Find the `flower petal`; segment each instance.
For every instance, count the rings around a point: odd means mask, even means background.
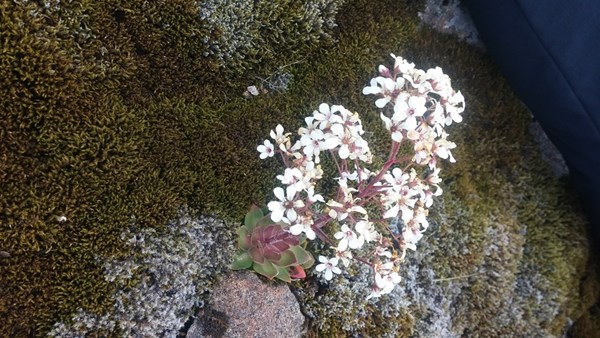
[[[324,276],[326,280],[330,281],[333,277],[333,275],[332,270],[328,269],[325,272]]]
[[[386,218],[392,218],[397,216],[399,212],[399,207],[397,204],[395,205],[387,211],[386,212],[383,216],[384,220]]]
[[[281,201],[285,201],[286,199],[285,200],[284,190],[280,187],[275,187],[273,191],[275,196]]]

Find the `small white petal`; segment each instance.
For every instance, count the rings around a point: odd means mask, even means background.
[[[281,201],[285,201],[286,199],[285,200],[284,190],[280,187],[275,187],[273,191],[275,196]]]
[[[323,148],[329,150],[333,149],[339,145],[340,143],[339,139],[336,137],[332,137],[327,139],[326,139],[324,143],[325,147]]]
[[[296,194],[296,189],[295,191],[294,187],[289,186],[286,188],[286,192],[287,200],[293,200]]]
[[[344,238],[342,238],[338,244],[337,250],[341,251],[345,251],[347,249],[349,242],[348,244],[348,240],[345,236]]]
[[[399,212],[399,207],[397,204],[395,205],[387,211],[386,212],[383,216],[383,218],[392,218],[397,216]]]
[[[295,210],[293,209],[288,209],[286,215],[287,219],[292,222],[296,220],[297,218],[297,214]]]
[[[349,157],[350,152],[348,146],[345,144],[343,144],[340,148],[338,152],[338,154],[341,159],[345,159]]]
[[[283,220],[283,218],[284,210],[278,209],[276,210],[272,210],[271,214],[271,218],[274,222],[278,222]]]
[[[330,128],[332,133],[336,135],[341,136],[344,134],[344,128],[342,124],[338,123],[335,123],[330,126]]]
[[[399,143],[402,142],[403,138],[403,136],[401,132],[398,131],[391,134],[391,136],[392,140]]]
[[[289,228],[289,232],[294,235],[296,236],[301,234],[303,229],[303,228],[302,224],[295,224]]]
[[[384,97],[384,98],[377,99],[375,103],[378,108],[382,108],[388,103],[389,103],[391,99],[388,97]]]

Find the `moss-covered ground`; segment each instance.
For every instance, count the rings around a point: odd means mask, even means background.
[[[572,207],[575,203],[564,182],[557,181],[540,159],[527,131],[530,118],[486,56],[452,37],[439,34],[419,24],[417,12],[423,4],[418,1],[346,1],[335,17],[338,26],[328,39],[297,39],[286,45],[295,33],[282,30],[259,32],[262,43],[231,67],[222,67],[201,38],[215,34],[200,19],[193,1],[101,1],[61,2],[60,9],[46,8],[36,2],[1,1],[0,8],[0,249],[11,257],[0,257],[0,336],[14,337],[41,336],[58,320],[67,320],[78,307],[100,313],[110,308],[111,284],[104,281],[98,257],[110,257],[129,254],[118,235],[133,222],[144,227],[163,227],[183,205],[233,221],[240,220],[251,203],[264,204],[270,197],[279,163],[259,160],[255,147],[279,123],[293,130],[322,102],[338,103],[360,112],[373,148],[381,151],[388,145],[371,99],[359,93],[391,51],[416,63],[421,69],[440,65],[466,97],[465,123],[453,127],[451,140],[459,144],[454,154],[458,162],[445,170],[445,219],[438,235],[440,247],[452,232],[466,234],[448,248],[467,248],[435,266],[437,273],[450,276],[470,273],[470,268],[484,260],[485,230],[502,223],[516,237],[526,224],[528,252],[508,252],[504,257],[541,267],[545,278],[553,282],[564,301],[561,318],[580,318],[599,296],[595,277],[586,271],[587,248],[584,223]],[[246,98],[242,94],[247,85],[256,85],[283,65],[293,77],[288,90]],[[474,311],[462,314],[471,327],[477,327],[496,313],[495,297],[462,300]],[[470,294],[494,294],[494,284],[486,280],[470,285]],[[377,324],[385,321],[372,312],[364,336],[376,336]],[[595,327],[596,310],[586,314],[578,330]],[[327,337],[344,335],[333,317],[330,330],[319,334]],[[558,334],[564,321],[539,324]],[[286,17],[292,22],[303,21],[290,10]],[[410,326],[410,315],[397,320]],[[479,336],[493,334],[482,328]]]

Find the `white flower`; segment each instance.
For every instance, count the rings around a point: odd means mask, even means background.
[[[447,115],[446,120],[446,125],[451,125],[452,122],[460,123],[462,120],[462,116],[460,115],[464,110],[465,105],[464,101],[464,97],[459,90],[459,92],[454,93],[454,94],[448,98],[448,102],[446,106],[446,111]]]
[[[381,76],[386,77],[392,77],[391,73],[389,69],[383,65],[379,65],[378,68],[378,70]]]
[[[349,251],[342,251],[336,250],[336,259],[337,257],[341,261],[344,266],[344,267],[348,267],[350,265],[350,261],[353,257],[352,253]]]
[[[338,258],[334,257],[330,259],[327,259],[327,258],[323,256],[319,256],[319,261],[322,264],[318,264],[314,269],[318,272],[323,272],[324,274],[324,278],[329,281],[333,278],[333,274],[341,274],[341,270],[337,267],[338,262]]]
[[[399,276],[397,272],[391,272],[387,274],[380,274],[378,271],[375,276],[375,280],[377,287],[381,289],[380,294],[386,294],[391,292],[395,286],[397,284],[401,281],[401,277]]]
[[[300,208],[304,207],[304,202],[299,200],[295,200],[296,191],[292,187],[287,187],[285,195],[284,190],[280,187],[276,187],[274,190],[274,194],[280,201],[273,201],[269,202],[267,206],[271,213],[271,219],[275,222],[283,221],[289,224],[297,219],[297,213],[294,208]]]
[[[405,247],[414,251],[416,250],[416,244],[423,236],[423,235],[418,229],[416,230],[408,226],[406,226],[403,230],[402,236],[404,241]]]
[[[391,258],[392,256],[391,252],[390,252],[385,248],[378,245],[375,249],[375,253],[380,256],[385,256],[383,257]]]
[[[395,60],[394,69],[394,73],[397,74],[401,74],[406,73],[413,70],[415,68],[415,64],[414,63],[410,63],[403,58],[399,56],[393,55],[395,54],[390,54],[392,58],[396,59]]]
[[[442,138],[436,141],[435,140],[434,149],[435,147],[434,153],[439,157],[445,159],[449,159],[449,161],[453,163],[456,162],[456,161],[452,155],[450,150],[455,148],[456,144],[447,140]]]
[[[391,185],[394,190],[398,192],[402,190],[403,190],[407,183],[410,176],[408,174],[401,172],[403,171],[399,168],[394,168],[390,174],[389,172],[384,175],[385,180]]]
[[[334,105],[330,107],[327,103],[323,103],[319,105],[319,110],[313,112],[314,119],[317,121],[320,121],[319,128],[324,129],[331,126],[332,124],[336,124],[341,127],[341,125],[343,122],[342,118],[338,115],[334,114],[344,108],[341,106]]]
[[[366,298],[366,300],[368,300],[372,298],[379,298],[382,294],[382,289],[378,288],[377,285],[372,285],[371,288],[371,292]]]
[[[452,91],[450,77],[444,73],[440,67],[435,68],[427,70],[426,75],[431,85],[432,91],[436,93],[442,97],[446,97],[450,95]]]
[[[383,218],[385,219],[389,218],[393,218],[397,216],[400,210],[400,208],[398,204],[396,204],[390,208],[384,213]]]
[[[375,230],[375,226],[370,222],[367,220],[361,220],[355,224],[355,229],[358,234],[362,237],[364,237],[365,242],[370,242],[376,240],[380,237],[380,233]]]
[[[381,297],[380,296],[391,292],[397,283],[398,284],[401,280],[401,279],[397,272],[394,271],[394,262],[389,262],[382,264],[375,264],[375,283],[372,287],[372,293],[366,299]]]
[[[290,143],[290,141],[289,137],[290,133],[284,133],[284,129],[282,125],[278,124],[275,129],[275,131],[271,130],[270,133],[271,138],[278,144],[280,148],[284,148],[285,150],[285,145]]]
[[[396,88],[397,83],[393,79],[380,76],[373,78],[370,82],[370,86],[365,87],[362,92],[364,95],[368,95],[373,94],[382,97],[376,100],[376,106],[381,109],[395,97],[392,96]],[[401,88],[404,83],[404,79],[402,82],[398,83]],[[399,81],[402,78],[398,78]]]
[[[315,194],[314,187],[310,186],[306,191],[307,191],[307,200],[311,202],[311,203],[320,202],[324,203],[325,202],[324,199],[321,194]]]
[[[391,136],[393,140],[397,142],[401,142],[403,138],[402,127],[401,129],[402,121],[403,120],[398,119],[398,115],[394,114],[393,113],[392,119],[389,118],[382,113],[380,113],[380,116],[383,121],[385,126],[387,130],[391,132]]]
[[[431,86],[427,80],[426,74],[423,70],[414,68],[402,76],[410,83],[413,88],[417,89],[419,93],[425,93],[431,90]]]
[[[399,282],[398,263],[402,261],[408,249],[415,250],[416,245],[429,225],[427,216],[434,197],[442,193],[437,162],[444,158],[454,162],[451,151],[457,145],[447,140],[445,125],[461,121],[465,98],[451,87],[450,78],[438,67],[425,71],[415,68],[414,64],[392,54],[395,60],[394,69],[379,65],[379,74],[362,91],[364,95],[376,95],[375,106],[388,110],[379,114],[393,141],[390,162],[372,172],[362,166],[373,159],[368,142],[362,137],[365,133],[359,115],[341,106],[323,103],[305,119],[306,125],[298,129],[299,139],[293,142],[280,124],[269,133],[277,149],[268,140],[257,148],[262,159],[273,156],[275,152],[281,154],[287,169],[277,177],[284,186],[273,189],[276,200],[267,203],[273,221],[285,221],[289,226],[286,230],[293,235],[304,235],[309,239],[316,239],[319,228],[330,222],[342,226],[332,235],[336,240],[334,258],[320,257],[315,272],[328,281],[342,272],[337,266],[339,262],[348,267],[353,256],[351,252],[369,243],[368,255],[358,260],[373,266],[372,292],[367,299],[390,293]],[[332,156],[332,162],[339,173],[337,190],[324,206],[316,203],[325,203],[324,197],[314,191],[320,187],[330,187],[317,183],[325,174],[319,164],[321,153]],[[390,238],[377,231],[374,223],[370,221],[365,207],[380,204],[384,219],[396,218],[390,224],[391,236],[398,236],[400,248],[394,249]],[[415,152],[413,156],[404,156],[409,147]],[[395,165],[411,169],[402,170]],[[401,144],[407,140],[407,147]]]
[[[397,100],[394,108],[394,118],[398,121],[404,121],[402,125],[403,129],[408,130],[412,130],[416,129],[418,125],[416,117],[422,117],[427,110],[426,105],[426,98],[421,96],[411,96],[407,101]]]
[[[319,156],[321,150],[327,150],[332,145],[325,141],[325,135],[322,130],[318,129],[312,129],[314,130],[309,130],[304,134],[301,137],[299,142],[303,148],[303,153],[307,156],[312,157],[313,155],[315,159],[315,163],[320,163]]]
[[[340,240],[337,249],[340,251],[345,251],[349,247],[352,249],[357,249],[361,247],[364,243],[364,236],[357,237],[356,233],[349,228],[345,223],[341,228],[341,231],[336,233],[334,236],[336,239]]]
[[[300,217],[297,222],[297,223],[293,225],[289,228],[289,232],[294,235],[297,236],[301,234],[301,233],[305,233],[307,238],[310,240],[314,240],[316,238],[316,234],[312,228],[313,221],[312,218],[308,217]]]
[[[301,192],[305,187],[305,183],[303,180],[303,176],[301,171],[297,168],[286,168],[283,175],[278,175],[277,177],[283,184],[293,188],[295,192]]]
[[[268,157],[273,157],[274,155],[274,147],[272,143],[268,140],[264,140],[264,145],[259,145],[256,150],[260,152],[260,157],[261,159],[265,159]]]

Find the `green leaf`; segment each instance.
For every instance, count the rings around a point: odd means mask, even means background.
[[[284,267],[280,267],[276,266],[278,273],[276,276],[276,278],[289,283],[291,282],[291,278],[287,268]]]
[[[281,258],[276,262],[275,263],[276,266],[281,267],[286,267],[297,264],[297,260],[295,254],[291,251],[287,250],[281,254]]]
[[[278,273],[278,271],[272,263],[268,261],[263,262],[265,263],[256,263],[256,261],[253,265],[253,269],[258,273],[270,279],[273,279]]]
[[[245,217],[244,224],[250,233],[253,229],[257,221],[263,217],[264,215],[262,209],[255,205],[252,205],[249,212],[247,213]]]
[[[237,270],[246,269],[251,267],[253,262],[252,259],[248,253],[249,252],[240,252],[236,257],[233,262],[231,266],[232,271],[233,270]]]
[[[307,269],[313,266],[315,262],[315,260],[313,256],[309,253],[309,260],[302,264],[300,265],[305,269]]]
[[[310,253],[300,246],[293,246],[295,247],[290,247],[289,250],[293,252],[296,258],[298,264],[302,266],[303,268],[307,268],[311,267],[314,263],[314,259],[312,255]]]
[[[271,216],[272,215],[268,214],[261,218],[256,221],[255,228],[258,227],[262,227],[267,226],[271,224],[275,224],[276,223],[272,221]]]
[[[243,250],[247,250],[250,248],[251,244],[251,238],[248,232],[247,228],[243,226],[239,228],[237,232],[238,236],[238,244],[239,248]]]

